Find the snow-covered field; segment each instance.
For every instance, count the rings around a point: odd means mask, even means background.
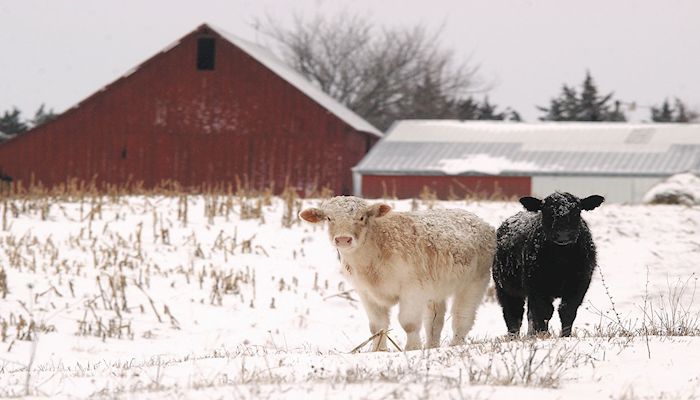
[[[87,198],[66,201],[44,198],[0,202],[2,229],[0,233],[0,396],[171,398],[304,398],[631,399],[690,399],[700,396],[700,322],[694,298],[700,267],[700,207],[605,205],[585,215],[597,241],[600,266],[578,316],[573,338],[557,339],[558,319],[552,321],[553,338],[506,340],[500,309],[491,295],[481,308],[468,345],[427,351],[376,353],[350,351],[369,337],[365,314],[339,275],[337,257],[322,228],[299,224],[295,216],[301,204],[272,199],[202,196]],[[398,211],[433,206],[466,208],[495,225],[521,208],[518,203],[389,201]],[[401,345],[405,338],[394,317],[389,335]],[[447,322],[443,339],[451,333]]]

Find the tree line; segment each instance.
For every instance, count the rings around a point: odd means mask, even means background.
[[[295,18],[293,23],[286,25],[270,19],[256,21],[255,28],[271,40],[287,63],[328,94],[384,132],[395,120],[410,119],[442,119],[522,121],[520,113],[511,107],[503,107],[492,102],[486,94],[490,88],[479,76],[479,66],[469,62],[458,62],[452,49],[440,45],[441,30],[432,31],[422,26],[386,28],[355,15],[339,14],[331,18],[317,17],[311,19]],[[625,109],[632,109],[637,105],[616,99],[613,92],[601,93],[589,71],[579,87],[563,84],[559,94],[551,98],[547,106],[536,106],[541,114],[538,119],[544,121],[627,121]],[[0,117],[0,141],[15,136],[55,118],[57,114],[42,104],[32,118],[25,119],[16,107],[3,112]],[[693,122],[699,120],[698,112],[690,110],[678,97],[650,107],[649,119],[654,122]]]
[[[20,110],[16,107],[12,107],[12,109],[4,111],[0,116],[0,141],[16,136],[45,123],[57,117],[57,114],[53,112],[53,109],[47,109],[44,104],[42,104],[35,112],[33,117],[28,119],[24,118]]]
[[[431,31],[422,26],[386,28],[378,26],[366,18],[342,13],[328,18],[318,16],[310,19],[296,17],[292,24],[284,24],[270,18],[255,21],[254,28],[271,39],[287,63],[330,95],[381,130],[386,130],[395,120],[408,119],[510,120],[521,121],[520,113],[510,107],[504,108],[492,103],[484,93],[489,89],[479,77],[479,65],[457,62],[452,49],[439,45],[441,30]],[[564,84],[559,95],[550,99],[549,105],[536,107],[541,113],[538,119],[544,121],[627,121],[624,108],[633,109],[637,104],[623,102],[613,97],[613,93],[601,94],[588,71],[580,88]],[[671,102],[666,98],[661,104],[650,107],[649,119],[654,122],[691,122],[698,119],[698,113],[689,110],[681,100],[676,98]]]

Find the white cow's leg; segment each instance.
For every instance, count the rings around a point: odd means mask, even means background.
[[[444,299],[443,301],[429,301],[424,313],[423,322],[423,326],[426,338],[426,346],[429,348],[439,347],[440,343],[440,338],[444,323],[446,307]]]
[[[476,316],[476,312],[482,300],[490,278],[486,276],[483,278],[467,283],[462,290],[455,294],[452,305],[451,312],[454,337],[450,345],[458,345],[464,343],[465,337],[472,327]]]
[[[358,292],[361,302],[363,305],[368,316],[370,332],[373,335],[382,330],[387,331],[389,327],[389,307],[386,307],[377,303],[373,300],[364,292]],[[373,351],[387,351],[386,340],[385,335],[379,335],[373,339],[372,348]]]
[[[422,324],[422,318],[427,302],[418,295],[414,293],[402,293],[399,302],[399,322],[407,335],[407,339],[405,347],[406,351],[420,349],[421,347],[420,329]]]

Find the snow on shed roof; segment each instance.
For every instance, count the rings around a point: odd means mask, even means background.
[[[227,40],[235,45],[272,71],[286,81],[301,91],[316,102],[344,121],[358,131],[366,132],[379,137],[383,136],[380,131],[354,112],[324,92],[302,75],[292,68],[283,62],[270,51],[263,47],[238,37],[212,25],[206,25],[211,29]]]
[[[441,120],[407,120],[397,122],[384,137],[353,170],[361,174],[415,175],[464,175],[477,174],[500,175],[567,175],[571,174],[664,176],[685,171],[700,171],[700,124],[647,124],[567,122],[527,123]]]

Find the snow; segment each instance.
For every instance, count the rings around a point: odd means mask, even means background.
[[[469,155],[464,158],[452,159],[443,159],[438,162],[436,168],[449,175],[458,175],[466,173],[482,173],[492,175],[498,175],[505,171],[511,172],[522,171],[537,171],[542,169],[537,164],[530,162],[520,162],[511,160],[505,157],[492,156],[488,154],[476,154]],[[552,170],[550,165],[547,170]]]
[[[700,205],[700,177],[691,173],[684,173],[675,175],[651,188],[645,195],[643,199],[643,203],[671,203],[689,205]]]
[[[665,152],[672,144],[700,145],[700,124],[654,123],[586,122],[548,122],[470,121],[444,120],[403,120],[396,122],[386,136],[385,141],[414,142],[471,143],[519,143],[523,145],[523,150],[536,151],[583,151],[606,152]]]
[[[467,345],[427,351],[349,354],[369,336],[365,313],[339,272],[340,265],[322,225],[282,223],[288,206],[278,198],[260,206],[260,215],[241,219],[242,204],[253,210],[262,199],[184,195],[176,197],[139,197],[63,200],[19,199],[0,202],[0,266],[6,275],[7,292],[0,302],[0,325],[7,324],[0,346],[0,396],[23,395],[64,398],[108,397],[113,398],[231,397],[240,398],[420,398],[429,397],[490,399],[691,398],[700,394],[700,339],[691,319],[700,311],[694,301],[700,249],[700,208],[668,205],[647,206],[604,205],[584,214],[597,243],[600,267],[575,321],[573,338],[545,338],[507,341],[500,309],[490,295],[482,306]],[[394,209],[461,208],[475,213],[495,226],[523,208],[516,202],[435,202],[387,201]],[[40,327],[34,341],[17,339],[28,332],[26,326],[17,331],[19,317]],[[676,318],[667,326],[688,328],[684,336],[662,334],[664,316]],[[391,336],[401,347],[406,338],[393,315]],[[320,205],[321,200],[307,200],[293,207],[292,214],[304,207]],[[556,314],[550,326],[555,336],[560,327]],[[442,338],[445,343],[451,332],[448,322]],[[95,335],[100,323],[108,334]],[[649,338],[639,333],[646,325]]]

